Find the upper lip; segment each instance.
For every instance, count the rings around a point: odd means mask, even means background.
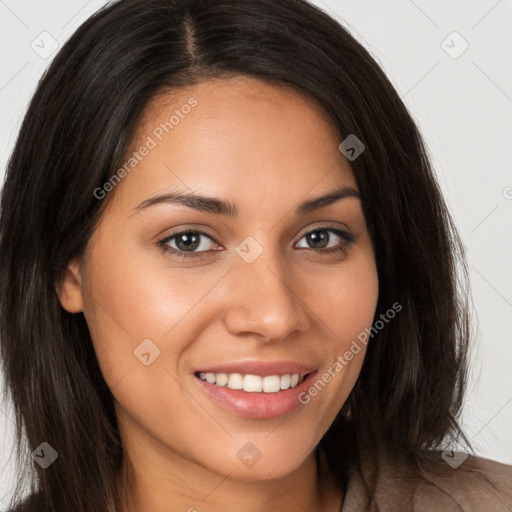
[[[292,374],[306,375],[317,370],[315,366],[303,363],[290,361],[254,361],[234,362],[199,368],[196,372],[209,373],[220,373],[229,374],[238,373],[244,375],[251,375],[266,376]]]

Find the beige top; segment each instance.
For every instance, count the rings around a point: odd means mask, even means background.
[[[453,462],[451,465],[442,458],[442,452],[431,452],[433,461],[421,468],[421,475],[412,474],[394,464],[385,462],[377,480],[375,497],[378,508],[367,506],[368,494],[362,479],[363,471],[352,469],[349,475],[348,485],[340,512],[425,512],[512,512],[512,466],[470,455],[462,462],[464,454],[459,460],[451,458]],[[481,475],[468,471],[472,468],[477,469]]]

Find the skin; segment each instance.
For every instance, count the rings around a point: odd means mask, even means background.
[[[294,360],[316,365],[321,376],[348,349],[359,333],[372,324],[378,297],[378,281],[374,253],[359,197],[348,197],[301,216],[294,213],[298,203],[346,185],[359,190],[349,163],[338,149],[340,140],[317,105],[295,91],[244,77],[205,82],[156,96],[140,121],[132,150],[140,148],[158,125],[193,97],[198,103],[107,196],[108,206],[82,257],[71,262],[57,292],[65,310],[85,315],[102,372],[114,396],[121,436],[128,456],[134,467],[136,484],[124,509],[160,512],[189,510],[228,511],[298,510],[338,512],[343,493],[335,487],[325,467],[317,479],[314,450],[353,388],[363,363],[365,347],[306,405],[301,405],[289,415],[270,419],[248,419],[226,410],[204,393],[193,372],[202,366],[245,360]],[[153,196],[175,190],[192,191],[236,203],[240,214],[236,217],[203,212],[178,204],[157,204],[138,211],[135,207]],[[166,253],[156,243],[181,228],[199,229],[212,238],[201,237],[202,259],[185,258]],[[305,234],[316,229],[329,238],[328,249],[344,243],[330,227],[349,231],[356,239],[342,253],[322,254],[323,246],[308,240]],[[264,251],[250,264],[234,250],[248,235],[254,238]],[[147,367],[134,354],[135,348],[149,338],[161,354]],[[246,467],[236,456],[245,443],[252,442],[263,456],[253,467]],[[167,243],[176,250],[181,237]]]

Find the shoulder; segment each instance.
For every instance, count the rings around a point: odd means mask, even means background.
[[[434,501],[440,505],[446,503],[447,507],[451,506],[455,510],[467,512],[475,512],[482,509],[484,503],[486,512],[499,512],[512,511],[512,466],[476,456],[453,452],[429,452],[425,454],[427,460],[421,464],[422,481],[416,486],[415,501],[419,510],[428,510],[427,506]]]
[[[512,512],[512,466],[476,456],[458,453],[446,453],[434,451],[421,452],[421,460],[416,470],[411,470],[410,465],[382,456],[377,476],[372,502],[383,512],[454,512]],[[372,464],[364,462],[351,470],[341,512],[357,512],[365,509],[372,500],[368,488],[368,482],[374,480]]]

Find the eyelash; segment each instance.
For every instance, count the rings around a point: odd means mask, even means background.
[[[216,241],[209,235],[201,231],[188,229],[177,232],[158,241],[157,244],[165,254],[171,253],[171,255],[182,259],[192,258],[190,259],[202,259],[206,253],[217,251],[206,251],[192,252],[177,250],[168,246],[167,243],[180,235],[187,234],[191,234],[202,235],[208,238],[218,245]],[[316,228],[303,234],[299,240],[312,233],[323,231],[331,232],[340,237],[341,241],[339,246],[326,249],[316,249],[312,248],[306,249],[326,255],[338,253],[346,254],[347,250],[356,239],[354,235],[346,231],[331,227],[327,226]],[[303,248],[298,250],[305,250]]]

